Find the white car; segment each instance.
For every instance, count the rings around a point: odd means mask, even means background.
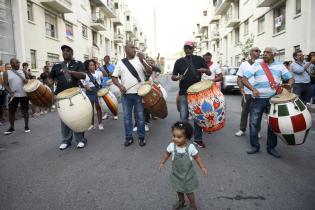
[[[239,91],[239,87],[237,83],[237,78],[238,76],[236,74],[238,70],[238,67],[230,67],[225,66],[221,67],[221,68],[223,76],[223,80],[221,88],[222,92],[235,91]]]

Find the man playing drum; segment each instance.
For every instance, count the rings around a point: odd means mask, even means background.
[[[172,80],[175,81],[179,81],[179,103],[180,119],[187,121],[188,119],[188,110],[187,93],[187,89],[192,85],[196,83],[201,81],[202,74],[211,75],[211,72],[203,58],[199,56],[193,55],[194,45],[193,41],[186,41],[184,45],[184,51],[186,55],[185,57],[178,59],[175,63],[173,71]],[[203,149],[205,146],[202,140],[202,128],[194,121],[194,144]]]
[[[85,68],[81,61],[73,60],[73,49],[67,45],[63,45],[61,48],[64,60],[63,62],[58,63],[54,64],[50,73],[50,78],[57,82],[57,86],[56,88],[55,95],[69,88],[75,87],[79,87],[80,79],[85,79],[86,75],[85,72]],[[71,144],[73,136],[78,143],[76,148],[84,148],[86,144],[86,140],[84,136],[84,132],[77,133],[72,130],[61,120],[61,127],[62,143],[59,148],[61,150],[68,148]]]
[[[136,122],[138,129],[137,129],[139,140],[139,145],[144,147],[146,143],[145,138],[145,133],[144,112],[141,97],[137,93],[139,87],[141,83],[145,81],[145,74],[149,76],[152,72],[152,68],[144,62],[144,54],[138,53],[139,59],[136,55],[136,47],[132,44],[128,44],[125,46],[126,58],[119,61],[112,75],[112,79],[114,84],[118,87],[123,95],[122,98],[122,103],[124,115],[125,142],[124,145],[129,147],[133,142],[132,129],[133,131],[132,118],[132,112],[134,108],[137,115],[137,122]],[[121,77],[121,82],[118,81],[118,77]]]
[[[288,81],[287,88],[291,89],[292,85],[294,82],[292,75],[282,63],[274,60],[274,58],[277,52],[276,48],[272,47],[266,47],[263,53],[263,61],[255,63],[252,68],[244,70],[244,76],[242,79],[243,84],[252,91],[253,97],[251,101],[250,108],[250,142],[252,149],[246,152],[249,154],[253,154],[258,153],[260,149],[260,145],[258,139],[258,134],[263,113],[270,107],[269,99],[277,93],[281,93],[281,89],[280,85],[281,79]],[[267,149],[267,153],[279,159],[282,156],[274,149],[277,145],[277,138],[276,134],[272,130],[268,124]],[[254,77],[254,85],[247,81]]]

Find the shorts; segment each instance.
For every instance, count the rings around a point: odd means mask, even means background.
[[[90,101],[96,103],[100,102],[98,101],[98,97],[96,93],[94,94],[86,94]]]
[[[29,108],[29,101],[28,97],[14,97],[11,102],[10,102],[8,106],[9,108],[9,112],[11,113],[15,113],[17,109],[19,104],[20,104],[21,109],[22,113],[27,113]]]
[[[6,100],[6,95],[7,95],[5,91],[1,91],[0,89],[0,108],[6,107],[5,106],[6,102],[5,104]]]

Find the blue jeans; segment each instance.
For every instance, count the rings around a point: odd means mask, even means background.
[[[187,95],[181,95],[179,96],[180,114],[180,119],[183,121],[188,121],[188,117],[189,113],[188,110],[188,106]],[[202,129],[194,120],[194,140],[197,141],[202,141]]]
[[[260,149],[260,146],[258,138],[258,133],[260,130],[260,126],[263,113],[267,111],[270,107],[269,98],[252,98],[250,106],[250,142],[251,146],[257,149]],[[267,144],[267,151],[271,150],[277,146],[277,136],[275,135],[268,124]]]
[[[126,140],[130,140],[133,139],[132,132],[133,132],[133,128],[132,117],[133,109],[135,109],[136,117],[137,132],[140,140],[145,138],[145,128],[144,115],[144,111],[142,103],[142,100],[140,96],[136,94],[126,94],[122,96],[122,103],[124,118],[124,122],[125,136]]]
[[[293,93],[297,94],[304,103],[306,103],[310,102],[310,101],[312,97],[312,87],[310,83],[295,83],[293,86]]]
[[[80,133],[75,132],[65,124],[63,123],[65,122],[61,121],[61,131],[62,139],[62,143],[68,144],[72,144],[71,143],[73,136],[74,136],[76,142],[81,142],[86,143],[87,141],[84,136],[84,132],[80,132]]]

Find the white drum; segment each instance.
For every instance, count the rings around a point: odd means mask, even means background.
[[[70,88],[63,91],[56,95],[56,105],[58,113],[62,121],[71,129],[76,132],[82,132],[86,131],[90,127],[92,119],[93,109],[90,101],[83,91],[77,87],[73,87],[75,88]]]
[[[117,116],[118,114],[118,102],[114,94],[107,88],[103,88],[99,90],[97,94],[98,96],[99,104],[102,110],[102,112],[111,113],[114,115],[112,116]]]

